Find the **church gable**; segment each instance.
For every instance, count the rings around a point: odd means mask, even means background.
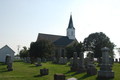
[[[56,46],[66,46],[75,42],[76,41],[78,41],[76,39],[74,40],[69,39],[67,36],[59,36],[55,35],[43,34],[39,33],[37,40],[37,41],[44,40],[44,39],[48,40]]]

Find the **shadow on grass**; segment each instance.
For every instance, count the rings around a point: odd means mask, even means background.
[[[1,62],[0,61],[0,65],[7,65],[5,63]]]
[[[84,79],[92,76],[90,75],[85,74],[84,76],[78,79],[79,80]]]
[[[71,71],[66,71],[68,72],[62,74],[68,74],[73,72]]]
[[[14,60],[14,62],[23,62],[23,60]]]
[[[72,67],[68,65],[67,65],[64,67]]]
[[[8,72],[7,68],[2,68],[1,70],[0,68],[0,73],[7,72]]]
[[[35,75],[37,76],[33,76],[36,77],[41,77],[46,75]]]
[[[113,78],[112,79],[102,78],[96,77],[96,80],[112,80]]]
[[[3,70],[5,71],[0,71],[0,73],[6,72],[10,72],[7,70]]]
[[[8,68],[1,68],[0,70],[4,70]]]
[[[29,68],[37,67],[41,67],[40,66],[32,65],[34,66],[29,66]]]

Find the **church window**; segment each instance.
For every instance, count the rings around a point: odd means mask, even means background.
[[[56,49],[55,53],[55,57],[58,57],[58,50]]]
[[[61,57],[64,57],[64,49],[62,49],[62,53]]]

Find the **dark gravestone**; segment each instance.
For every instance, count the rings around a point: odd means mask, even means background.
[[[40,74],[43,75],[48,75],[49,73],[49,69],[43,68],[45,69],[40,69]]]
[[[54,74],[54,80],[65,80],[65,75],[63,74]]]
[[[71,69],[71,71],[77,71],[78,67],[77,58],[77,52],[74,52],[73,57],[73,63]]]

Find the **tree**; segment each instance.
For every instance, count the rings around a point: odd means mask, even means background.
[[[70,58],[72,57],[74,52],[77,52],[78,56],[80,52],[83,51],[83,43],[81,41],[80,43],[76,42],[72,45],[73,44],[66,46],[65,50],[66,48],[66,55],[69,59]]]
[[[88,37],[84,39],[84,46],[86,49],[87,50],[92,50],[94,53],[94,57],[98,58],[96,57],[102,57],[102,53],[101,48],[105,47],[105,46],[109,48],[111,50],[110,55],[113,55],[114,53],[113,49],[114,49],[115,46],[114,43],[112,43],[108,37],[102,32],[95,32],[97,33],[93,33],[88,36]]]
[[[20,49],[20,57],[23,58],[28,56],[29,55],[28,52],[27,47],[25,45],[21,51]]]
[[[29,53],[30,51],[30,56],[32,57],[35,56],[33,57],[38,57],[43,58],[41,57],[50,58],[51,56],[55,51],[55,47],[53,43],[52,43],[48,40],[39,40],[41,41],[33,42],[30,44],[30,48]]]

